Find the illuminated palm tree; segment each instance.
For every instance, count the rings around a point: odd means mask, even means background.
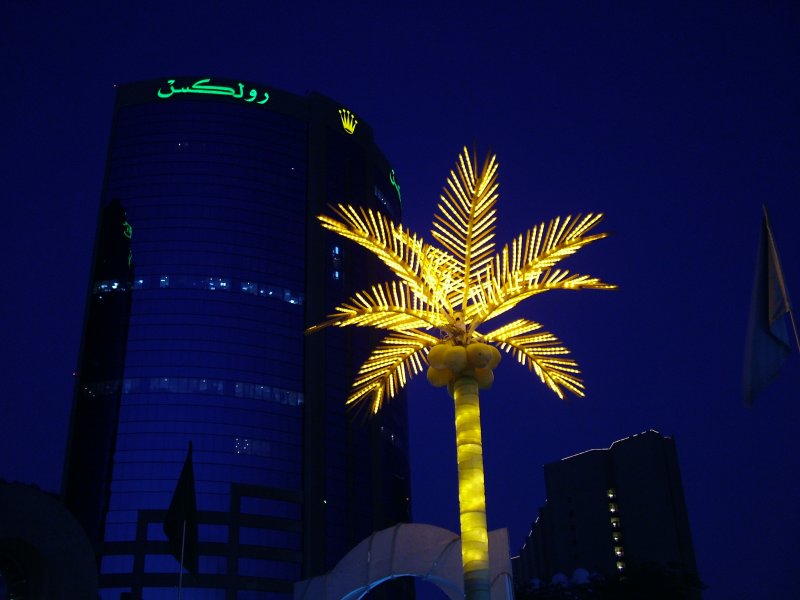
[[[489,564],[478,390],[490,387],[502,349],[533,370],[551,390],[563,399],[565,390],[583,397],[583,386],[575,360],[565,357],[570,353],[555,336],[542,330],[540,324],[520,318],[490,332],[478,333],[478,327],[531,296],[555,289],[607,289],[615,287],[590,276],[573,274],[553,268],[558,262],[606,234],[588,234],[603,219],[600,214],[555,219],[532,228],[495,254],[494,239],[497,193],[496,156],[488,156],[480,170],[465,148],[450,174],[434,219],[432,234],[442,248],[434,246],[374,210],[341,205],[332,209],[337,217],[318,216],[324,227],[368,249],[387,265],[398,279],[360,292],[335,308],[327,321],[308,329],[308,333],[330,326],[368,326],[389,331],[360,369],[346,404],[369,403],[374,414],[428,363],[427,377],[434,386],[447,386],[454,401],[459,485],[460,518],[465,591],[467,599],[489,598]]]

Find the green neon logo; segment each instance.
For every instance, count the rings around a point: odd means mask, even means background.
[[[229,96],[236,99],[244,99],[245,102],[254,102],[259,94],[255,88],[250,90],[247,98],[244,98],[244,83],[238,82],[238,91],[232,87],[208,85],[211,80],[207,78],[196,81],[190,87],[174,87],[175,79],[168,80],[169,90],[165,92],[158,88],[157,97],[164,99],[169,98],[176,94],[181,94],[186,93],[216,95]],[[263,91],[263,99],[256,102],[257,104],[264,105],[269,99],[269,95],[267,91]]]
[[[394,188],[395,188],[398,195],[398,199],[401,204],[402,204],[402,200],[401,196],[400,187],[396,180],[396,176],[394,171],[393,168],[390,172],[390,182]]]
[[[123,229],[123,234],[126,238],[131,239],[132,237],[132,227],[130,223],[126,220],[122,223]],[[128,258],[127,262],[128,264],[128,268],[130,268],[132,264],[132,250],[129,246],[128,251]]]

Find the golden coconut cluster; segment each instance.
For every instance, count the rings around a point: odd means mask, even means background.
[[[495,347],[489,344],[477,342],[464,346],[447,342],[433,346],[428,353],[428,361],[427,380],[435,387],[450,386],[459,375],[470,375],[474,377],[480,389],[489,389],[494,381],[493,369],[499,364],[501,357],[500,351]]]

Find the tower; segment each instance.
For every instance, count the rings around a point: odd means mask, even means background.
[[[676,584],[697,584],[688,597],[699,598],[699,583],[689,523],[674,440],[652,430],[614,442],[608,449],[594,449],[545,465],[546,500],[518,557],[513,560],[516,585],[524,585],[534,579],[547,583],[555,576],[580,580],[576,572],[597,573],[610,581],[626,577],[633,581],[645,576],[654,582],[656,575]]]
[[[328,203],[345,202],[377,208],[398,222],[401,206],[396,176],[373,140],[371,128],[344,106],[315,93],[302,97],[248,82],[211,78],[174,78],[119,86],[117,92],[75,393],[63,496],[93,541],[99,559],[101,598],[173,598],[179,563],[170,555],[162,524],[191,440],[199,526],[199,573],[183,578],[186,588],[204,588],[202,598],[290,598],[293,581],[323,572],[370,532],[410,518],[406,412],[403,398],[384,416],[366,421],[345,413],[346,391],[370,344],[367,332],[334,331],[305,339],[303,329],[319,320],[347,293],[381,277],[378,264],[355,249],[343,247],[315,222]]]

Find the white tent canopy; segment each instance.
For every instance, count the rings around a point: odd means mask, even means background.
[[[373,588],[390,579],[407,576],[416,577],[438,586],[449,599],[460,600],[464,598],[460,539],[458,535],[448,530],[430,525],[412,523],[397,525],[372,534],[352,549],[329,574],[295,583],[294,600],[357,600]],[[505,600],[513,598],[507,529],[501,529],[489,533],[491,592],[491,600]]]

